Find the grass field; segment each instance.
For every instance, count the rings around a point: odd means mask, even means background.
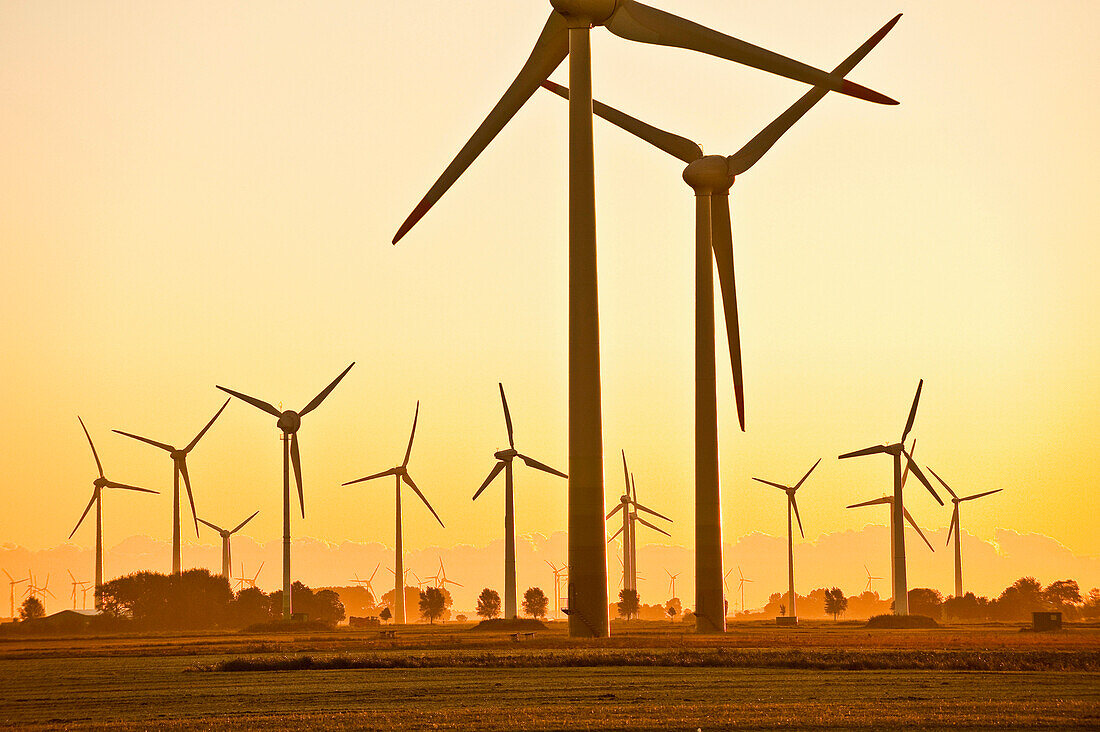
[[[179,728],[468,729],[654,729],[930,727],[1100,729],[1100,673],[1093,664],[1100,653],[1100,629],[1075,629],[1059,634],[1020,633],[1016,628],[964,627],[925,631],[874,631],[830,623],[808,624],[792,632],[761,624],[738,627],[721,639],[698,637],[655,623],[616,627],[613,639],[595,642],[571,641],[560,623],[530,641],[515,643],[507,635],[474,633],[457,626],[402,629],[395,640],[379,640],[377,633],[344,631],[286,637],[231,634],[0,640],[0,724],[15,728],[88,728],[121,729]],[[1063,667],[1093,670],[989,671],[908,668],[865,670],[769,667],[752,659],[839,655],[869,661],[959,655],[1058,657]],[[432,659],[428,668],[391,668],[207,671],[238,659],[264,669],[305,655],[323,664],[334,659]],[[745,665],[683,665],[683,658],[740,658]],[[609,659],[616,665],[569,666],[540,663],[547,658],[582,659],[587,664]],[[521,659],[522,668],[490,659]],[[643,658],[664,660],[635,666]],[[471,665],[470,658],[491,660]]]

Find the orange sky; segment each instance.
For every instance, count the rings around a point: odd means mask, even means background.
[[[488,544],[503,531],[501,488],[469,503],[505,436],[495,382],[508,388],[520,448],[553,466],[566,466],[566,116],[561,100],[539,93],[451,192],[396,249],[388,243],[395,229],[513,78],[546,18],[546,3],[490,0],[475,14],[463,3],[115,3],[30,1],[0,4],[0,228],[3,323],[0,540],[38,549],[63,543],[90,494],[94,468],[75,415],[84,416],[113,478],[170,491],[170,462],[162,454],[109,432],[112,427],[185,443],[221,403],[216,382],[298,409],[353,359],[358,366],[301,430],[308,515],[293,532],[330,541],[393,542],[392,486],[338,486],[400,460],[416,399],[423,404],[410,470],[448,526],[408,500],[405,546]],[[737,433],[728,376],[720,385],[725,538],[784,531],[782,497],[749,477],[794,481],[819,457],[826,458],[799,498],[808,537],[861,527],[870,519],[843,504],[883,493],[891,480],[887,458],[836,462],[836,454],[898,437],[918,378],[927,380],[916,428],[917,456],[964,492],[1006,488],[968,511],[966,530],[988,540],[998,527],[1053,536],[1078,554],[1100,554],[1100,537],[1088,517],[1100,402],[1097,133],[1096,3],[934,2],[886,7],[877,2],[758,4],[725,0],[685,0],[669,10],[821,67],[831,68],[898,10],[906,17],[850,77],[902,101],[895,108],[830,95],[734,187],[732,199],[749,432]],[[678,163],[607,125],[596,124],[596,159],[608,503],[619,494],[617,451],[625,446],[637,475],[641,500],[675,519],[674,543],[691,546],[692,202]],[[628,43],[599,30],[593,34],[596,97],[722,153],[731,153],[805,90],[800,84],[686,52]],[[279,448],[273,419],[233,403],[190,460],[201,516],[229,524],[261,509],[247,533],[266,543],[279,536]],[[517,475],[517,531],[549,533],[565,529],[565,482],[521,469]],[[104,509],[108,545],[131,535],[171,536],[168,497],[109,495]],[[915,489],[908,504],[922,525],[945,527],[950,514]],[[719,375],[729,375],[725,344],[718,341]],[[74,541],[90,546],[94,533],[83,526]]]

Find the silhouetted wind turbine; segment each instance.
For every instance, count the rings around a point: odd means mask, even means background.
[[[505,617],[510,619],[517,616],[516,558],[514,512],[513,460],[518,457],[529,467],[564,478],[569,478],[566,474],[518,452],[515,447],[512,421],[502,384],[498,383],[508,435],[509,449],[494,453],[497,462],[473,496],[473,501],[485,490],[502,471],[505,473],[505,576],[504,591]]]
[[[304,518],[304,504],[301,463],[297,434],[301,425],[301,418],[317,408],[333,390],[355,364],[353,362],[323,390],[299,412],[289,410],[281,411],[270,403],[221,386],[217,388],[250,404],[278,419],[277,425],[283,434],[283,570],[282,609],[284,619],[290,619],[292,612],[292,590],[290,562],[291,558],[290,517],[291,512],[290,483],[289,477],[291,463],[293,466],[302,517]]]
[[[24,593],[24,596],[36,599],[43,604],[45,608],[44,595],[48,595],[56,600],[56,596],[48,587],[50,575],[47,573],[45,582],[40,586],[36,584],[33,574],[30,574],[30,580],[27,588]]]
[[[675,588],[675,583],[680,573],[673,574],[666,569],[665,570],[669,578],[669,587],[670,599],[676,597]]]
[[[380,562],[378,562],[370,577],[365,580],[360,579],[356,573],[354,583],[366,589],[369,595],[376,604],[379,599],[372,585],[372,582],[380,566]]]
[[[961,548],[960,504],[965,501],[973,500],[999,492],[1004,489],[997,489],[959,498],[947,483],[929,467],[930,471],[950,494],[954,505],[952,517],[947,538],[947,543],[951,542],[952,534],[954,534],[955,543],[954,548],[954,559],[955,597],[963,597]]]
[[[883,578],[872,575],[866,565],[864,565],[867,578],[867,584],[865,588],[866,592],[872,592],[872,584],[873,580],[879,580]]]
[[[892,502],[893,568],[893,592],[895,615],[908,615],[906,567],[905,563],[904,530],[905,511],[903,500],[902,459],[904,457],[911,471],[927,489],[939,504],[944,505],[942,501],[909,453],[905,450],[904,443],[913,426],[924,380],[920,380],[901,438],[897,443],[875,446],[840,455],[839,459],[886,453],[893,457],[894,491]]]
[[[633,475],[628,469],[624,450],[622,456],[624,475],[624,494],[620,499],[620,503],[604,517],[608,520],[619,511],[623,511],[623,525],[611,538],[608,542],[613,541],[621,533],[623,537],[623,557],[622,561],[624,576],[623,587],[637,591],[637,548],[636,539],[638,523],[667,536],[672,535],[637,515],[640,510],[672,523],[671,519],[639,503],[636,497],[636,485]]]
[[[182,572],[180,509],[180,478],[182,474],[195,525],[196,537],[198,533],[198,524],[191,484],[186,462],[187,456],[228,405],[229,398],[191,441],[182,449],[144,437],[117,429],[113,431],[168,452],[173,462],[173,530],[172,553],[172,574],[177,576]]]
[[[84,591],[84,609],[86,609],[86,587],[92,584],[86,581],[77,581],[71,571],[67,570],[69,575],[70,575],[72,588],[72,597],[73,609],[76,610],[77,594],[78,588],[82,591]]]
[[[239,531],[257,515],[260,511],[256,511],[234,528],[227,530],[203,519],[196,517],[199,522],[218,532],[222,540],[222,575],[228,580],[231,574],[231,536]]]
[[[10,594],[10,618],[15,619],[15,586],[22,583],[31,581],[29,573],[27,578],[16,580],[5,568],[4,573],[8,578]]]
[[[746,578],[743,574],[739,565],[737,568],[739,575],[739,588],[741,599],[742,614],[745,612],[744,584],[753,582],[753,580]]]
[[[722,592],[721,506],[719,476],[712,255],[717,264],[731,359],[736,404],[741,430],[745,429],[744,391],[728,194],[736,176],[749,170],[787,130],[834,87],[818,86],[811,90],[731,157],[705,156],[701,147],[688,139],[663,131],[599,102],[592,103],[594,113],[688,164],[682,176],[696,195],[696,345],[695,401],[696,423],[696,631],[704,633],[725,632],[725,604]],[[898,20],[900,15],[886,24],[833,72],[834,79],[843,77],[876,46]],[[574,103],[569,89],[547,81],[543,86]],[[586,106],[590,103],[590,88],[578,101]]]
[[[462,588],[464,585],[456,581],[448,579],[445,570],[442,558],[439,558],[440,565],[437,574],[432,578],[435,583],[435,587],[445,591],[447,584],[451,584]]]
[[[395,514],[396,518],[395,539],[395,563],[396,571],[392,570],[395,578],[395,602],[393,622],[402,624],[406,623],[406,614],[404,604],[404,581],[402,537],[401,490],[403,482],[412,489],[443,528],[443,523],[435,511],[410,476],[407,468],[410,457],[418,419],[419,405],[418,400],[406,453],[401,464],[384,471],[342,484],[347,486],[391,475],[395,477]]]
[[[798,523],[801,535],[804,539],[804,533],[796,501],[796,493],[821,461],[820,458],[794,486],[787,486],[758,478],[752,479],[780,489],[786,493],[787,501],[789,588],[790,607],[788,615],[792,618],[797,618],[796,607],[796,596],[794,585],[793,538],[792,511]]]
[[[89,433],[81,418],[77,417],[79,421],[87,439],[97,466],[98,476],[93,482],[93,494],[83,513],[68,538],[71,539],[91,509],[94,504],[96,508],[95,585],[95,608],[100,610],[103,581],[102,522],[102,489],[108,488],[158,494],[158,491],[151,490],[115,482],[105,478],[102,465]]]
[[[397,231],[392,242],[397,243],[449,189],[557,67],[570,56],[569,80],[576,92],[569,112],[569,365],[569,564],[570,574],[569,624],[571,636],[608,636],[609,626],[605,546],[603,538],[603,464],[595,221],[590,29],[602,25],[612,33],[627,40],[694,50],[878,103],[897,103],[887,97],[814,68],[632,0],[550,0],[554,8],[526,63],[496,106]]]

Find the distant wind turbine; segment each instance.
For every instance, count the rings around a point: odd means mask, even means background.
[[[8,578],[10,594],[10,616],[13,620],[15,617],[15,587],[19,584],[30,581],[30,576],[16,580],[5,568],[4,573]]]
[[[619,504],[606,515],[605,520],[610,520],[618,511],[623,511],[623,525],[608,541],[612,541],[622,533],[623,539],[623,555],[620,561],[623,566],[623,588],[637,591],[637,546],[636,539],[637,523],[670,537],[668,532],[640,517],[638,511],[642,511],[672,523],[671,519],[639,503],[636,496],[636,484],[633,473],[629,472],[624,450],[622,456],[624,475],[624,493],[620,498]]]
[[[505,574],[504,591],[505,617],[510,619],[517,616],[516,551],[515,540],[514,505],[513,460],[518,457],[529,467],[563,478],[569,478],[566,474],[518,452],[515,447],[512,422],[502,383],[498,383],[508,435],[509,449],[495,452],[496,463],[473,497],[475,501],[503,470],[505,474]]]
[[[355,364],[353,362],[299,412],[289,410],[281,411],[270,403],[221,386],[217,388],[277,418],[277,425],[283,434],[283,572],[282,605],[283,618],[288,621],[292,614],[291,549],[290,531],[291,527],[290,466],[293,466],[302,517],[305,518],[301,462],[297,434],[301,425],[301,419],[319,406],[340,382]]]
[[[370,577],[364,580],[359,578],[356,573],[354,584],[358,585],[366,589],[369,595],[376,604],[379,599],[372,585],[372,582],[380,566],[380,561],[371,573]]]
[[[449,579],[446,574],[444,564],[441,556],[439,559],[440,565],[436,575],[431,579],[436,583],[434,586],[442,590],[446,590],[446,585],[449,584],[459,587],[463,587],[463,584]]]
[[[669,587],[670,599],[676,597],[675,588],[675,583],[680,573],[676,573],[674,574],[665,569],[666,573],[669,578]]]
[[[877,454],[890,454],[893,458],[894,490],[892,504],[893,566],[893,585],[894,611],[896,615],[908,615],[907,584],[904,539],[904,514],[902,470],[902,459],[904,458],[912,472],[928,490],[939,504],[943,506],[943,502],[912,457],[905,449],[904,443],[913,427],[924,380],[920,380],[901,438],[897,443],[875,446],[840,455],[838,459],[842,459]]]
[[[172,574],[179,576],[182,570],[181,544],[180,478],[182,474],[195,526],[196,536],[198,535],[198,522],[189,474],[187,469],[186,458],[228,405],[228,399],[210,420],[184,448],[176,448],[170,445],[117,429],[114,432],[131,438],[168,452],[173,462],[173,530],[172,553]]]
[[[239,531],[257,515],[260,511],[256,511],[234,528],[227,530],[203,519],[196,517],[198,521],[219,533],[222,540],[222,576],[229,580],[231,572],[231,536]]]
[[[865,592],[872,592],[872,582],[875,580],[879,580],[883,577],[872,576],[869,570],[866,565],[864,565],[867,576],[867,584],[865,588]]]
[[[413,490],[443,528],[443,522],[409,474],[407,468],[410,458],[418,419],[419,405],[418,400],[406,452],[401,464],[384,471],[342,484],[347,486],[388,476],[395,476],[395,515],[396,519],[395,536],[395,563],[396,571],[392,570],[395,578],[394,623],[405,624],[407,620],[404,599],[404,586],[405,572],[403,568],[401,491],[403,482]]]
[[[72,592],[72,597],[73,609],[76,610],[77,596],[78,589],[79,590],[84,592],[83,599],[84,600],[83,609],[86,609],[86,588],[92,584],[86,581],[77,581],[71,571],[67,571],[71,578]]]
[[[738,588],[740,592],[742,613],[746,612],[744,593],[744,584],[753,582],[753,580],[746,578],[743,574],[739,565],[737,568],[739,575],[739,586]],[[793,608],[792,610],[792,616],[793,614]]]
[[[965,501],[969,501],[997,493],[1004,489],[997,489],[967,496],[960,498],[944,480],[929,467],[928,469],[951,495],[954,506],[952,517],[947,538],[947,543],[951,543],[952,533],[954,537],[954,563],[955,597],[963,597],[961,546],[960,504]]]
[[[87,439],[97,466],[98,476],[93,482],[93,492],[92,497],[69,537],[71,539],[91,509],[94,504],[96,508],[95,585],[95,606],[97,610],[101,608],[101,598],[103,582],[102,520],[102,489],[109,488],[156,494],[160,492],[111,481],[105,477],[102,465],[88,431],[81,418],[77,417],[79,421]]]
[[[821,461],[820,458],[794,486],[787,486],[755,477],[752,479],[780,489],[786,493],[787,502],[789,589],[789,617],[797,619],[796,606],[796,596],[794,584],[793,536],[792,517],[792,511],[798,523],[801,535],[804,539],[804,533],[796,501],[796,493]]]

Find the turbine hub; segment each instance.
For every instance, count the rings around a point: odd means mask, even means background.
[[[557,12],[571,21],[582,21],[592,25],[603,25],[614,13],[618,4],[618,0],[550,0],[552,5]]]
[[[98,478],[93,482],[94,488],[101,489],[109,486],[109,481],[105,478]]]
[[[173,460],[177,461],[181,461],[186,458],[187,452],[186,451],[175,449],[170,454]]]
[[[701,158],[689,164],[683,174],[683,180],[699,195],[705,195],[728,192],[734,181],[734,176],[730,174],[728,162],[723,156],[709,155]]]
[[[620,497],[620,502],[625,505],[630,503],[630,499],[629,495],[624,495]]]
[[[400,476],[407,475],[407,468],[404,466],[398,466],[394,468],[394,470],[396,475]]]
[[[282,413],[278,421],[278,426],[285,434],[293,434],[297,432],[301,424],[301,419],[298,413],[289,410]]]
[[[511,461],[519,453],[514,449],[509,449],[496,452],[494,455],[495,458],[502,461]]]

